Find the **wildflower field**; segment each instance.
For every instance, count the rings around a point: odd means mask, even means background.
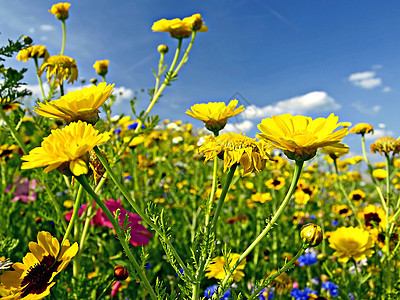
[[[394,156],[400,152],[400,142],[392,137],[381,137],[366,146],[365,136],[374,134],[373,126],[367,123],[351,124],[332,113],[320,118],[288,114],[267,116],[261,121],[255,138],[232,132],[221,132],[232,117],[240,114],[246,109],[234,99],[229,102],[204,102],[185,108],[187,114],[205,124],[200,130],[178,120],[161,120],[151,111],[173,87],[181,68],[190,68],[189,54],[198,34],[206,36],[208,29],[200,13],[181,19],[162,19],[153,23],[152,30],[171,35],[171,43],[153,50],[159,53],[154,86],[149,92],[149,107],[141,112],[135,110],[135,99],[131,101],[132,112],[117,116],[113,113],[113,105],[119,96],[113,92],[116,83],[107,81],[109,60],[92,62],[99,79],[91,80],[92,86],[70,91],[69,86],[79,79],[76,60],[64,54],[70,3],[57,3],[49,9],[62,29],[63,42],[59,53],[49,53],[44,45],[37,45],[27,35],[0,47],[0,71],[2,79],[0,86],[0,188],[0,296],[4,299],[294,299],[398,299],[400,294],[398,222],[400,211],[400,160]],[[25,72],[36,72],[40,87],[47,80],[51,91],[40,90],[42,95],[30,109],[23,101],[31,93],[23,83]],[[350,134],[359,136],[363,156],[350,156],[345,137]],[[26,68],[19,70],[7,66],[4,58],[16,58]],[[367,157],[369,150],[382,162],[372,164]]]

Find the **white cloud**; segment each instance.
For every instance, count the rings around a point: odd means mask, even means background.
[[[29,34],[30,33],[34,33],[35,32],[35,28],[32,27],[28,29]]]
[[[52,31],[56,28],[52,25],[46,24],[42,24],[41,26],[40,24],[40,29],[43,31]]]
[[[381,106],[379,105],[375,105],[372,107],[367,107],[364,105],[363,105],[361,101],[360,101],[353,103],[352,106],[355,107],[358,112],[365,115],[375,116],[381,109]]]
[[[253,105],[247,107],[243,114],[245,118],[251,119],[262,118],[276,114],[288,113],[295,114],[302,114],[310,112],[323,112],[335,110],[339,109],[341,106],[330,96],[326,92],[320,91],[315,91],[299,96],[277,102],[273,105],[269,105],[260,108]]]
[[[376,73],[373,71],[365,71],[367,72],[362,72],[354,73],[349,75],[348,80],[356,86],[366,89],[372,89],[381,85],[382,85],[382,81],[380,77],[376,77]]]
[[[383,93],[387,93],[392,91],[392,88],[388,86],[385,86],[382,90]]]
[[[237,124],[232,123],[228,123],[225,127],[221,132],[221,133],[228,132],[241,133],[239,132],[245,133],[247,132],[254,127],[254,123],[248,120],[246,120],[241,123],[235,123]]]
[[[390,130],[382,129],[374,129],[374,134],[366,134],[365,137],[366,140],[376,140],[378,138],[388,136],[390,137],[393,136],[394,132]]]

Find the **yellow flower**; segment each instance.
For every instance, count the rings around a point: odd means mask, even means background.
[[[17,263],[13,264],[13,271],[5,271],[0,278],[1,283],[5,289],[10,291],[11,295],[1,298],[4,299],[41,299],[45,297],[50,293],[50,288],[56,283],[52,281],[57,274],[64,270],[70,261],[76,254],[79,248],[76,242],[71,247],[68,240],[64,241],[60,254],[56,260],[57,255],[60,250],[60,245],[57,239],[53,237],[49,232],[40,231],[37,236],[38,243],[32,242],[29,243],[29,248],[31,252],[27,253],[23,259],[23,263]]]
[[[237,261],[241,255],[233,253],[228,256],[228,264],[225,262],[225,258],[222,256],[212,259],[210,263],[207,267],[205,276],[208,278],[224,279],[226,275],[225,268],[231,268]],[[231,276],[236,282],[240,281],[244,276],[243,270],[246,264],[246,260],[244,259],[240,263]]]
[[[354,201],[359,202],[363,201],[365,199],[366,195],[362,190],[358,189],[357,189],[353,191],[348,195],[348,197],[349,199]]]
[[[379,152],[382,156],[384,152],[384,154],[388,156],[391,151],[393,154],[394,155],[400,152],[400,142],[394,138],[392,137],[381,137],[376,140],[370,147],[372,153],[374,153]]]
[[[332,207],[332,211],[340,216],[344,218],[352,215],[352,212],[347,205],[333,205]]]
[[[43,140],[40,147],[33,148],[28,155],[24,155],[21,159],[25,161],[22,165],[20,169],[28,169],[47,166],[44,170],[46,173],[58,168],[60,172],[70,174],[70,170],[73,175],[77,176],[88,173],[88,168],[87,163],[89,159],[89,152],[93,147],[101,144],[107,141],[111,136],[107,133],[100,134],[92,125],[80,121],[69,124],[62,129],[52,130],[51,134]]]
[[[67,83],[72,83],[78,79],[78,71],[77,66],[75,60],[67,56],[61,55],[54,55],[50,57],[45,61],[44,61],[40,68],[39,67],[38,75],[41,76],[47,67],[47,76],[48,82],[55,76],[57,83],[61,82],[65,80],[69,79]]]
[[[226,124],[228,119],[238,114],[244,110],[243,104],[237,108],[238,100],[231,100],[227,107],[224,102],[211,102],[207,103],[197,104],[191,107],[191,110],[187,110],[186,114],[198,120],[203,121],[207,129],[213,132],[217,132],[223,129]]]
[[[376,162],[378,163],[374,163],[374,166],[377,168],[385,168],[386,167],[386,163],[384,162]]]
[[[203,152],[205,156],[205,162],[221,155],[224,161],[224,172],[235,164],[240,164],[243,168],[243,176],[244,176],[254,171],[259,172],[265,168],[266,164],[266,160],[271,156],[266,152],[268,148],[266,144],[264,143],[240,134],[232,133],[225,133],[216,137],[212,136],[208,136],[200,147],[198,152]]]
[[[20,50],[17,56],[16,55],[16,59],[20,61],[26,62],[31,58],[36,58],[34,59],[43,58],[46,60],[49,56],[49,54],[45,46],[41,45],[34,45],[36,46],[31,46],[24,49]]]
[[[93,67],[96,71],[97,74],[101,76],[105,76],[107,73],[108,72],[109,60],[99,60],[98,62],[97,60],[93,66]]]
[[[337,251],[332,254],[337,257],[338,257],[338,261],[346,263],[348,260],[353,259],[356,261],[359,261],[367,257],[371,257],[374,252],[374,250],[369,249],[374,246],[374,242],[369,232],[359,228],[353,227],[340,227],[335,231],[330,233],[329,242],[329,246],[333,249]]]
[[[341,143],[338,143],[328,146],[322,148],[322,153],[329,155],[332,159],[336,159],[348,153],[350,149],[349,148],[346,144]]]
[[[259,138],[271,143],[274,148],[281,149],[291,159],[302,161],[308,160],[315,156],[318,149],[319,148],[335,144],[341,141],[342,138],[348,134],[347,128],[343,128],[336,131],[333,131],[341,125],[337,123],[339,118],[332,113],[328,118],[318,118],[314,120],[312,118],[298,115],[293,117],[291,114],[285,114],[268,118],[262,120],[261,124],[258,125],[258,129],[262,132],[258,134]]]
[[[270,179],[266,181],[265,180],[265,184],[268,188],[276,190],[279,190],[285,186],[285,178],[283,177],[279,177],[274,179]]]
[[[19,105],[20,104],[11,102],[10,98],[1,98],[0,96],[0,106],[2,110],[6,113],[6,112],[11,111],[18,109]]]
[[[56,18],[62,21],[67,19],[69,16],[69,9],[71,5],[70,3],[57,3],[59,4],[54,4],[49,11],[50,13],[54,14]]]
[[[379,180],[385,179],[388,175],[387,171],[383,169],[374,169],[372,172],[373,177],[374,177]]]
[[[322,242],[323,238],[323,234],[322,230],[320,226],[312,223],[308,223],[308,224],[303,225],[300,232],[300,236],[304,244],[308,245],[310,247],[315,247],[319,245]]]
[[[95,85],[79,90],[70,92],[63,96],[59,99],[44,103],[38,103],[39,107],[34,107],[34,112],[44,117],[62,119],[68,123],[80,120],[95,123],[99,118],[99,112],[98,108],[109,98],[113,91],[114,84],[108,85],[104,81],[96,86]]]
[[[171,37],[180,39],[183,38],[187,38],[191,36],[194,31],[203,32],[207,32],[208,30],[207,26],[203,25],[203,22],[200,14],[195,14],[190,17],[185,18],[182,20],[176,18],[172,20],[162,19],[154,23],[152,27],[152,31],[165,32],[170,32]]]
[[[252,208],[256,206],[256,203],[260,203],[262,204],[268,201],[272,200],[271,194],[269,193],[256,193],[251,196],[251,198],[246,200],[247,206],[250,208]]]
[[[357,214],[359,218],[360,219],[365,221],[364,226],[365,224],[366,229],[375,229],[373,228],[380,229],[378,228],[386,229],[387,222],[386,219],[386,215],[385,211],[381,208],[374,205],[369,205],[360,211]]]
[[[350,129],[350,133],[360,134],[363,135],[370,132],[373,134],[374,132],[373,127],[374,126],[367,123],[359,123],[354,126],[354,127]]]

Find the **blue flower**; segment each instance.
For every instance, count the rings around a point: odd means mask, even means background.
[[[332,226],[336,226],[335,227],[338,225],[339,221],[338,220],[334,220],[331,222]]]
[[[118,128],[114,130],[114,133],[117,134],[121,133],[121,129],[119,128]]]
[[[313,291],[309,288],[307,287],[302,291],[296,288],[291,291],[291,296],[297,300],[306,300],[310,299],[310,295],[313,294],[316,296],[318,296],[318,293],[315,291]]]
[[[337,297],[339,294],[339,292],[338,285],[337,285],[330,281],[327,281],[322,284],[322,288],[328,291],[333,297]]]
[[[216,291],[218,287],[218,285],[213,285],[209,287],[204,291],[204,297],[206,297],[206,299],[211,299],[212,296]],[[228,290],[223,296],[221,299],[223,300],[227,300],[229,299],[231,295],[230,294],[230,289],[228,289]]]
[[[298,259],[299,265],[302,267],[307,265],[307,266],[315,264],[318,262],[317,258],[317,254],[314,252],[305,252],[305,254],[301,255]]]
[[[137,128],[138,124],[136,121],[135,123],[133,123],[127,126],[127,128],[128,130],[132,130]],[[145,127],[144,123],[141,127],[143,130]]]
[[[180,274],[176,273],[176,276],[179,277],[179,275],[184,275],[184,273],[183,268],[180,268],[179,271]]]

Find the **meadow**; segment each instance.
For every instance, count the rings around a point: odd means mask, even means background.
[[[86,88],[69,90],[69,86],[79,79],[76,60],[64,54],[70,3],[57,3],[49,11],[62,26],[63,42],[59,53],[51,56],[44,45],[37,45],[27,35],[1,46],[0,176],[0,295],[4,299],[294,299],[398,299],[400,294],[398,222],[400,211],[400,160],[394,156],[400,152],[400,143],[395,137],[381,137],[366,146],[365,136],[374,134],[373,126],[367,123],[351,124],[334,115],[313,119],[307,116],[286,114],[265,117],[258,126],[256,138],[236,133],[220,133],[230,119],[246,110],[236,101],[199,103],[186,109],[188,115],[204,123],[204,127],[197,129],[191,124],[176,120],[160,120],[151,110],[173,86],[182,67],[190,67],[189,55],[197,34],[207,34],[208,29],[200,14],[170,20],[162,19],[153,24],[152,30],[171,35],[171,45],[158,45],[154,87],[148,90],[149,104],[145,111],[135,111],[135,99],[131,99],[131,112],[116,116],[112,109],[119,96],[114,91],[115,82],[107,82],[108,60],[94,62],[93,68],[97,75]],[[25,72],[36,72],[40,87],[47,80],[51,89],[35,101],[33,109],[24,104],[31,93],[23,83]],[[361,156],[349,156],[350,148],[344,143],[348,134],[359,135],[363,152]],[[19,70],[6,66],[6,57],[23,61],[26,68]],[[371,164],[366,153],[370,152],[382,162]]]

